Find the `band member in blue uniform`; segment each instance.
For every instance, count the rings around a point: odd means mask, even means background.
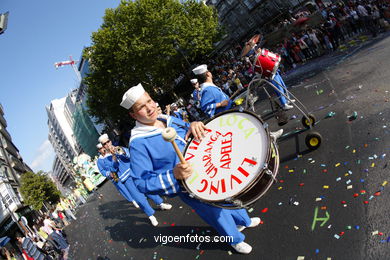
[[[111,180],[111,181],[117,189],[122,196],[130,202],[132,202],[135,207],[139,209],[139,206],[135,200],[131,197],[131,195],[124,186],[122,182],[118,182],[113,180],[113,178],[112,174],[109,170],[105,163],[106,161],[106,157],[112,156],[111,154],[107,153],[107,152],[104,148],[101,143],[99,143],[95,146],[97,147],[100,154],[99,157],[97,161],[97,166],[99,170],[100,173],[105,177]]]
[[[200,105],[203,112],[209,117],[211,117],[220,112],[227,110],[231,108],[233,103],[225,93],[218,87],[213,83],[213,78],[211,72],[207,70],[207,65],[203,64],[193,69],[193,72],[197,78],[200,85],[200,97],[201,95]]]
[[[131,132],[132,134],[129,144],[132,174],[135,183],[141,192],[152,194],[164,194],[170,196],[177,195],[187,204],[194,209],[197,214],[207,223],[216,229],[221,236],[232,236],[231,246],[238,252],[246,254],[250,253],[252,249],[250,245],[244,242],[245,237],[238,229],[242,230],[245,227],[256,227],[260,222],[260,218],[249,218],[245,209],[239,209],[233,210],[218,208],[200,201],[192,198],[179,185],[179,180],[188,178],[192,173],[192,168],[188,163],[181,164],[171,144],[164,141],[161,135],[162,131],[165,127],[174,127],[178,135],[176,142],[182,151],[185,145],[185,141],[191,133],[199,140],[204,136],[205,126],[202,122],[193,122],[189,124],[171,116],[158,117],[156,105],[149,95],[143,88],[141,84],[138,85],[131,88],[124,94],[121,106],[128,110],[130,115],[136,120],[136,125]]]
[[[113,146],[107,134],[104,134],[99,137],[99,141],[108,152],[111,153],[111,156],[106,158],[105,164],[114,177],[114,181],[121,182],[132,197],[149,218],[153,226],[157,226],[158,222],[154,215],[155,211],[150,205],[146,197],[151,198],[160,209],[164,210],[168,210],[172,208],[172,205],[163,202],[163,200],[160,196],[156,195],[146,195],[139,191],[135,185],[131,176],[130,161],[130,157],[129,150],[123,147]]]
[[[201,98],[200,91],[200,86],[198,80],[199,79],[193,78],[195,79],[191,79],[190,81],[194,88],[194,91],[192,92],[191,96],[195,103],[195,106],[200,109],[200,102]]]

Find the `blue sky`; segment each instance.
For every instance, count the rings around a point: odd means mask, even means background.
[[[119,5],[120,0],[68,0],[64,1],[56,0],[0,0],[0,13],[10,12],[7,29],[0,37],[0,102],[3,107],[8,125],[7,129],[25,162],[35,170],[51,170],[54,155],[54,151],[47,139],[48,134],[47,119],[45,108],[53,99],[64,97],[69,91],[77,86],[77,78],[70,65],[55,70],[54,62],[68,60],[71,54],[77,61],[80,57],[83,47],[91,44],[91,34],[99,28],[106,8],[114,8]]]

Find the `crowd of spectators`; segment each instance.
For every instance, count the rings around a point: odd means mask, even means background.
[[[265,41],[265,45],[261,46],[269,49],[273,52],[280,54],[282,58],[282,63],[279,68],[282,74],[310,60],[335,51],[340,48],[344,44],[354,39],[360,35],[371,35],[375,38],[379,32],[385,31],[389,25],[388,11],[390,6],[389,1],[379,0],[373,0],[371,1],[334,1],[330,6],[319,6],[317,11],[320,12],[323,18],[322,22],[314,26],[309,27],[303,18],[310,17],[311,13],[307,10],[301,11],[291,18],[282,21],[276,24],[276,28],[296,23],[300,19],[304,22],[296,24],[295,30],[282,39],[276,46],[267,46],[266,41],[267,35],[264,35]],[[248,59],[244,59],[240,56],[242,49],[237,48],[216,58],[208,61],[209,68],[214,76],[213,80],[229,97],[238,92],[250,82],[254,73],[252,64]],[[201,111],[193,109],[197,106],[190,98],[189,105],[181,108],[182,114],[186,113],[189,120],[202,119]]]

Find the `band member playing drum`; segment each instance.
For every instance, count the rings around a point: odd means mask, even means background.
[[[232,100],[218,87],[213,83],[213,76],[211,72],[207,69],[207,65],[203,64],[193,69],[193,72],[196,76],[200,84],[201,88],[200,92],[201,96],[201,107],[204,112],[210,117],[211,117],[219,113],[229,109],[232,107]],[[279,138],[283,133],[283,129],[278,130],[278,131],[270,133],[271,137],[275,139]]]
[[[292,109],[294,107],[289,103],[296,101],[291,99],[286,99],[285,95],[288,97],[287,87],[284,82],[280,74],[278,67],[280,63],[280,56],[270,52],[265,49],[258,48],[257,43],[261,37],[260,35],[254,35],[246,44],[241,55],[242,56],[250,57],[254,58],[254,68],[256,73],[262,74],[262,76],[268,79],[278,90],[275,90],[283,109],[286,110]],[[275,68],[267,70],[264,67],[264,65],[271,65],[269,64],[275,62]],[[278,56],[276,57],[272,56]]]
[[[245,236],[238,230],[237,225],[245,227],[256,227],[260,222],[260,218],[249,218],[245,209],[234,209],[234,210],[219,208],[190,197],[189,195],[180,184],[179,180],[188,178],[192,173],[192,167],[187,163],[179,163],[179,159],[172,146],[169,142],[164,141],[161,134],[166,127],[173,127],[177,133],[177,137],[175,141],[181,152],[185,145],[185,141],[192,133],[197,140],[201,140],[205,135],[205,125],[201,122],[192,122],[191,125],[179,119],[168,116],[162,117],[157,116],[155,103],[149,95],[143,88],[140,83],[127,91],[124,95],[120,105],[129,111],[130,116],[136,120],[136,126],[132,129],[132,133],[129,144],[132,174],[135,183],[141,192],[152,194],[177,195],[197,213],[203,220],[216,229],[219,234],[223,236],[231,236],[234,240],[229,242],[235,250],[240,253],[247,254],[251,252],[252,248],[250,245],[244,242]]]
[[[201,86],[200,93],[201,98],[200,103],[202,111],[209,117],[211,117],[220,112],[227,110],[231,108],[233,103],[225,93],[218,87],[213,83],[213,76],[211,72],[207,70],[207,65],[203,64],[193,69],[193,72],[197,78],[200,85]]]
[[[151,199],[163,210],[168,210],[172,208],[172,205],[163,202],[163,200],[160,196],[156,195],[146,195],[139,191],[135,185],[132,177],[131,176],[130,161],[130,157],[129,150],[123,147],[113,146],[107,134],[103,134],[103,135],[99,137],[99,141],[107,151],[111,152],[111,156],[105,158],[105,164],[109,171],[117,175],[117,182],[121,182],[136,202],[149,218],[153,226],[157,226],[158,222],[154,215],[155,211],[150,205],[146,197]],[[156,112],[157,114],[157,107]]]

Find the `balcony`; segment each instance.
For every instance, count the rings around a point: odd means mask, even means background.
[[[12,157],[11,162],[11,167],[14,168],[17,172],[21,172],[22,173],[26,172],[26,170],[24,166],[23,162],[22,162],[14,157]]]
[[[0,123],[2,126],[7,127],[7,124],[5,118],[4,119],[3,115],[0,114]]]
[[[6,150],[17,158],[20,158],[19,152],[18,150],[12,142],[8,140],[6,140],[4,147]]]
[[[2,133],[4,137],[8,140],[11,140],[11,136],[10,135],[6,129],[6,128],[2,126],[4,125],[0,125],[0,133]]]

